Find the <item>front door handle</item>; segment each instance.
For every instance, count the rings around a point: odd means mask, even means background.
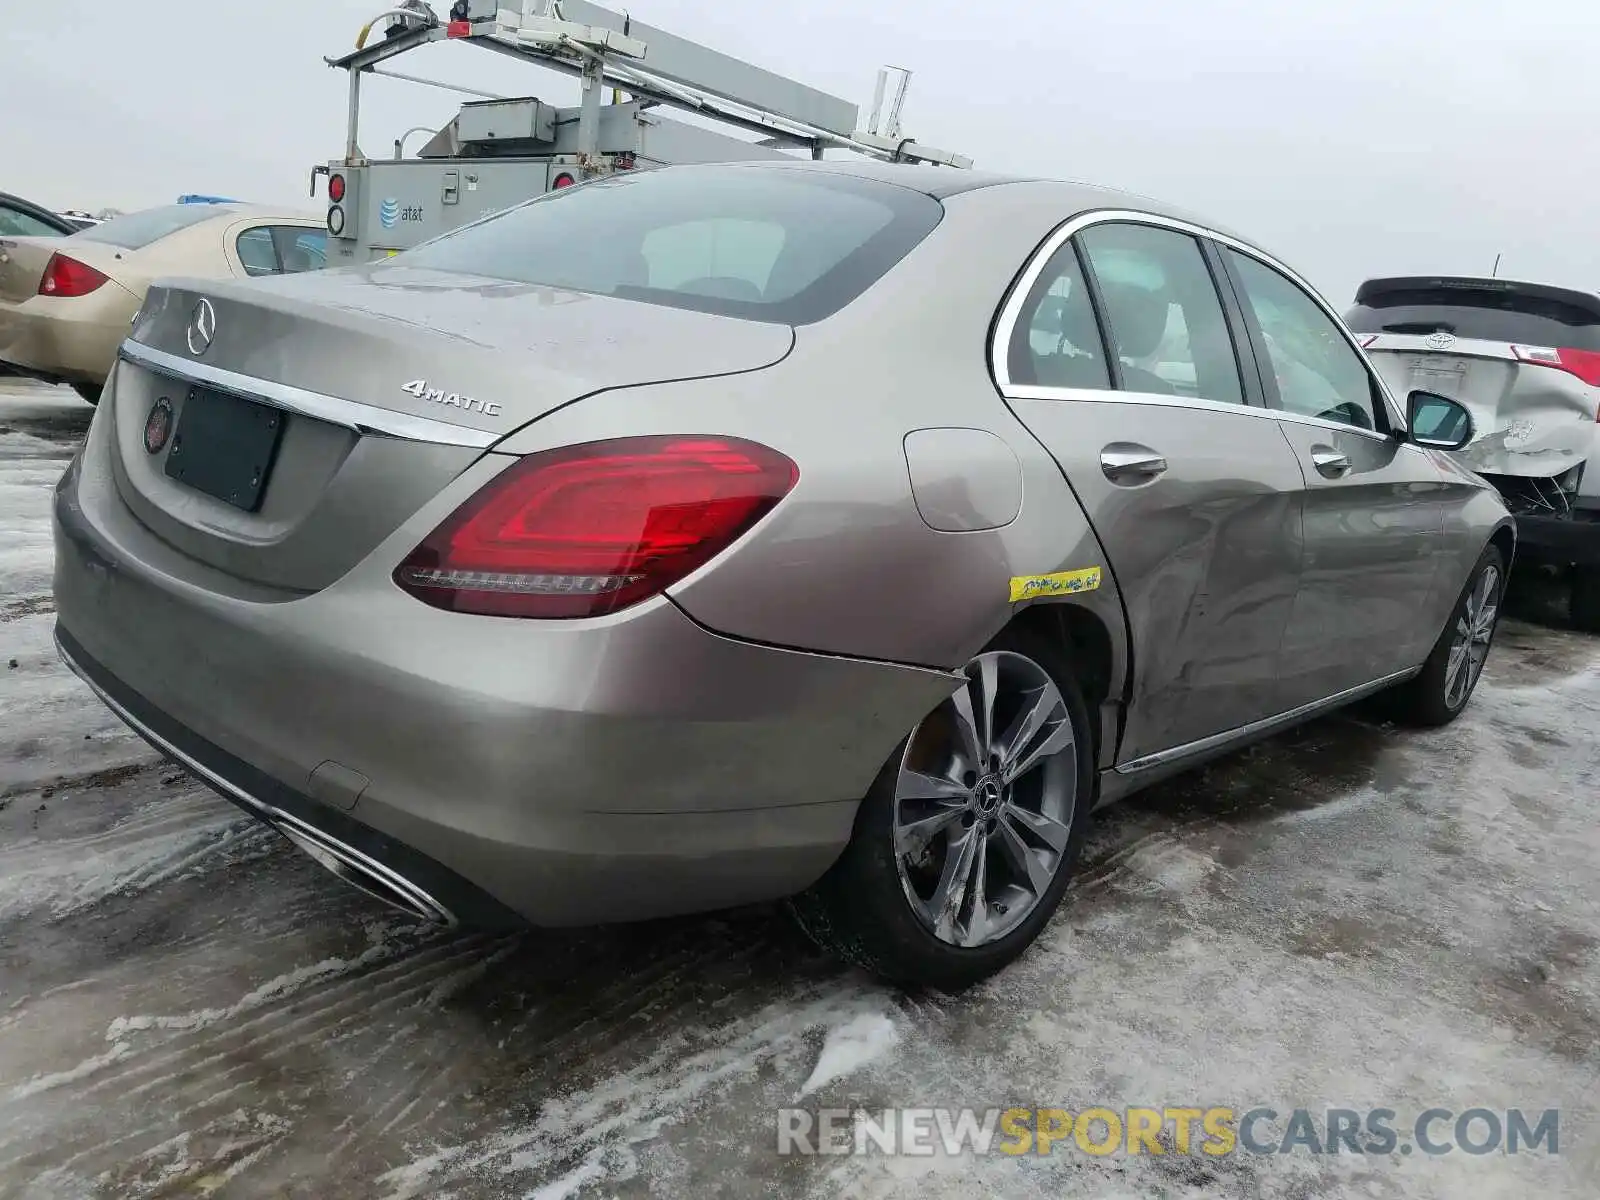
[[[1113,483],[1128,486],[1136,486],[1153,480],[1168,470],[1168,462],[1160,453],[1142,444],[1122,442],[1115,442],[1105,446],[1099,456],[1103,474]]]
[[[1329,446],[1323,445],[1314,445],[1311,449],[1310,456],[1317,471],[1326,478],[1337,479],[1346,476],[1352,469],[1351,461],[1346,455]]]

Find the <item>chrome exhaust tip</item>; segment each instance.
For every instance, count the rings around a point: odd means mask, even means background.
[[[428,924],[448,928],[459,924],[453,913],[421,887],[363,853],[318,829],[278,810],[263,820],[324,868],[347,884],[369,896]]]

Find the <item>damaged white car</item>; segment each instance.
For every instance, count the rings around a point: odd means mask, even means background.
[[[1600,296],[1542,284],[1471,277],[1395,277],[1363,282],[1346,320],[1395,394],[1421,389],[1458,400],[1470,410],[1477,434],[1457,456],[1498,489],[1518,521],[1518,559],[1560,567],[1571,573],[1571,620],[1581,629],[1600,633]]]

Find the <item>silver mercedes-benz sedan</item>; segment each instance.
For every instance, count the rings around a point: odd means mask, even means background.
[[[63,657],[134,730],[350,881],[429,920],[575,926],[785,898],[818,941],[895,980],[955,988],[994,972],[1036,937],[1066,890],[1090,810],[1165,775],[1349,701],[1383,691],[1397,718],[1439,725],[1465,706],[1492,641],[1515,530],[1495,491],[1444,453],[1471,439],[1471,416],[1456,402],[1418,391],[1396,403],[1334,312],[1285,265],[1238,237],[1145,200],[1087,187],[924,168],[769,163],[666,168],[556,192],[377,264],[240,283],[170,281],[152,288],[55,504],[57,635]]]

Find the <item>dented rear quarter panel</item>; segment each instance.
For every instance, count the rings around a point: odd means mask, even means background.
[[[1120,596],[1102,548],[1055,461],[1001,400],[987,364],[987,332],[1013,276],[1049,230],[1079,208],[1058,184],[1016,184],[984,190],[981,212],[962,195],[946,199],[946,219],[900,266],[832,318],[797,329],[793,352],[779,364],[739,375],[611,390],[546,415],[496,447],[517,454],[594,438],[651,433],[713,433],[750,438],[784,452],[800,466],[799,484],[781,505],[730,551],[671,589],[670,594],[694,619],[721,633],[810,650],[950,669],[959,668],[1027,604],[1073,604],[1092,612],[1107,629],[1112,645],[1114,698],[1126,671],[1126,626]],[[985,456],[983,470],[1020,475],[1021,510],[996,528],[938,531],[918,512],[904,442],[913,430],[979,430],[1003,443],[1010,455]],[[1013,603],[1011,578],[1099,567],[1097,588]],[[978,493],[1007,494],[1017,482],[998,478],[979,481]],[[967,264],[959,283],[949,277],[952,259]],[[995,511],[995,505],[975,502],[973,511]]]

